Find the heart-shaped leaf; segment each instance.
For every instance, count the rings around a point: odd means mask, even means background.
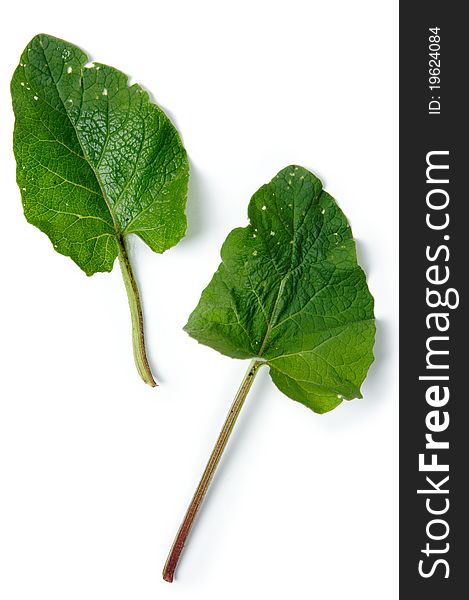
[[[322,187],[320,180],[306,169],[290,165],[255,193],[249,205],[249,226],[231,231],[221,249],[222,262],[184,329],[198,341],[234,358],[257,358],[267,362],[274,383],[287,395],[320,413],[333,409],[344,399],[361,398],[360,387],[373,359],[372,351],[375,332],[372,297],[368,289],[364,273],[357,262],[355,243],[347,220],[335,201]]]
[[[333,198],[323,190],[319,178],[300,166],[289,166],[255,193],[249,205],[249,226],[231,231],[221,250],[222,262],[184,328],[193,338],[231,357],[252,359],[174,542],[163,571],[164,580],[171,582],[183,548],[256,374],[261,367],[267,365],[274,383],[287,395],[319,413],[329,412],[345,400],[361,397],[360,387],[372,362],[375,331],[372,297],[368,289],[364,273],[357,263],[355,244],[349,224]]]

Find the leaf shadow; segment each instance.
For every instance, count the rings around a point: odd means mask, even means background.
[[[362,387],[363,399],[359,400],[360,409],[368,411],[371,403],[374,408],[384,399],[383,389],[383,385],[386,379],[386,371],[388,368],[390,355],[392,351],[391,336],[391,329],[390,325],[387,321],[380,319],[376,319],[376,332],[374,348],[373,347],[374,360],[367,375]]]
[[[200,170],[196,167],[191,159],[189,159],[190,167],[188,191],[186,210],[187,223],[188,223],[186,235],[180,243],[181,247],[185,247],[187,243],[191,243],[193,239],[201,235],[206,228],[205,224],[207,220],[205,199],[208,197],[208,191]]]
[[[392,325],[391,321],[385,319],[375,318],[376,329],[375,342],[373,350],[374,356],[374,361],[371,366],[362,388],[363,394],[365,398],[370,396],[374,399],[380,399],[384,397],[383,391],[383,383],[386,379],[386,371],[391,363],[394,350],[393,347]],[[368,246],[362,240],[356,239],[357,259],[365,272],[368,280],[373,272],[373,255]],[[373,295],[373,288],[371,292]]]
[[[362,267],[365,273],[366,273],[368,277],[372,270],[372,257],[371,252],[368,252],[367,245],[361,240],[355,238],[356,250],[358,264]]]

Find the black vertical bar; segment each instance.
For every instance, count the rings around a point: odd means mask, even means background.
[[[467,490],[469,453],[469,353],[466,305],[469,256],[469,193],[465,177],[469,175],[469,129],[466,113],[469,102],[467,66],[469,33],[465,3],[430,1],[423,3],[400,2],[400,440],[400,596],[404,599],[458,599],[469,596],[465,582],[469,568],[467,554],[469,495]],[[428,161],[449,169],[433,168],[427,173]],[[431,460],[443,470],[447,464],[449,470],[431,471]],[[439,83],[431,76],[439,78],[440,89],[430,90],[430,85]],[[446,297],[453,308],[442,305]],[[435,349],[449,354],[431,354]],[[446,387],[450,398],[445,402]]]

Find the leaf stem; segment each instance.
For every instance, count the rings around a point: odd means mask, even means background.
[[[153,377],[146,354],[143,315],[139,292],[138,288],[129,257],[125,240],[122,235],[118,235],[117,238],[119,251],[118,254],[120,266],[126,289],[130,308],[132,324],[132,333],[134,358],[137,369],[143,381],[153,387],[157,385]]]
[[[198,513],[234,427],[248,393],[256,376],[257,372],[264,362],[254,358],[251,362],[233,402],[224,424],[200,481],[180,527],[174,541],[163,570],[163,580],[172,582],[180,556],[195,519]]]

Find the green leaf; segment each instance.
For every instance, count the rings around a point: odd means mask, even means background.
[[[174,245],[183,237],[186,228],[185,209],[188,177],[188,160],[177,131],[160,108],[151,103],[147,92],[135,84],[129,87],[127,76],[114,68],[96,62],[87,68],[88,58],[83,51],[67,42],[42,34],[35,37],[25,49],[13,77],[11,87],[15,115],[14,148],[17,164],[17,180],[21,190],[26,218],[49,236],[57,251],[70,257],[89,275],[99,271],[110,271],[118,252],[117,236],[136,233],[156,252],[162,252]]]
[[[222,262],[184,328],[195,339],[233,358],[258,358],[269,366],[272,379],[282,392],[319,413],[327,412],[346,400],[361,397],[360,387],[372,362],[375,331],[372,297],[368,289],[364,272],[357,263],[355,244],[346,218],[332,197],[323,190],[320,180],[306,169],[290,165],[255,193],[249,204],[249,226],[231,231],[221,249]]]
[[[290,165],[254,194],[249,205],[249,226],[231,231],[221,250],[222,262],[184,328],[195,339],[233,358],[252,358],[238,390],[202,476],[176,535],[163,570],[164,581],[172,582],[184,547],[255,377],[261,367],[267,365],[274,383],[287,395],[319,413],[330,411],[345,399],[361,398],[360,387],[372,362],[375,331],[372,297],[368,289],[364,273],[357,263],[356,250],[349,224],[333,198],[323,190],[320,180],[304,168]]]
[[[125,239],[128,234],[136,234],[156,252],[163,252],[174,245],[184,236],[186,228],[185,208],[189,169],[187,156],[177,131],[162,110],[150,101],[149,94],[136,84],[129,86],[127,76],[114,68],[98,63],[87,66],[88,56],[73,44],[41,33],[33,39],[24,50],[11,82],[12,101],[15,114],[14,151],[17,162],[17,179],[27,220],[48,235],[57,251],[72,258],[86,274],[111,270],[116,257],[119,256],[132,310],[141,309],[135,303],[136,286],[125,249]],[[134,317],[134,332],[141,326]]]

